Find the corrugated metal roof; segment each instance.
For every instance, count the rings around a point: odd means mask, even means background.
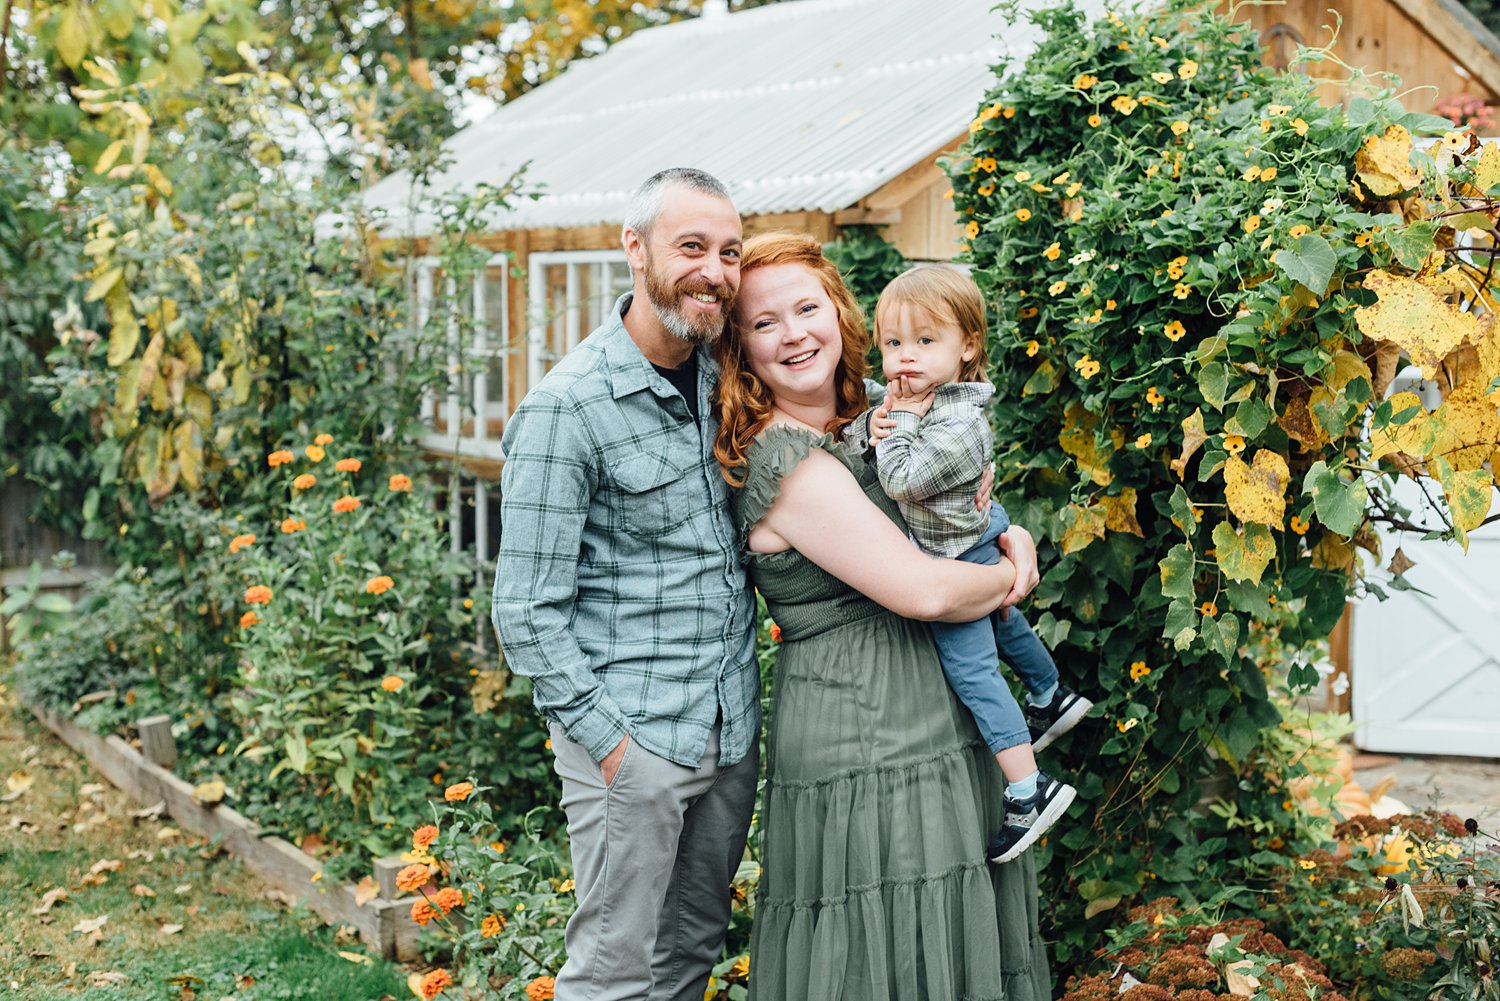
[[[1003,57],[1024,58],[1036,39],[1030,24],[1008,26],[987,0],[788,0],[780,4],[642,30],[595,57],[581,60],[553,79],[456,134],[445,144],[453,163],[433,181],[437,193],[502,183],[522,164],[530,163],[525,186],[545,192],[539,200],[521,200],[492,223],[496,231],[620,223],[631,191],[658,169],[686,165],[707,170],[730,186],[738,208],[746,216],[809,210],[829,212],[848,207],[937,150],[966,127]],[[408,176],[403,172],[384,179],[367,193],[366,203],[389,213],[391,231],[431,233],[433,219],[420,209],[407,227]]]

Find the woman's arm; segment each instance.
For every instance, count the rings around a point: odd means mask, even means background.
[[[919,550],[866,496],[849,470],[832,456],[816,450],[784,479],[779,497],[751,535],[752,548],[763,552],[794,548],[818,566],[891,611],[913,619],[960,622],[978,620],[997,608],[1012,588],[1016,571],[1007,558],[990,566],[933,558]]]

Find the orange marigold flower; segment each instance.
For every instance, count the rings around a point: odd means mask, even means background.
[[[356,458],[344,458],[336,461],[335,465],[335,469],[340,472],[356,473],[360,471],[362,464],[360,460]]]
[[[391,589],[395,585],[391,577],[383,575],[379,575],[368,580],[365,586],[365,591],[371,594],[378,595],[382,594]]]
[[[317,445],[310,445],[305,448],[304,452],[308,459],[315,463],[322,461],[326,454],[323,448]]]
[[[475,788],[472,782],[465,781],[446,787],[444,797],[447,802],[459,802],[467,800]]]
[[[324,433],[320,433],[314,437],[314,444],[318,446],[325,446],[333,442],[335,438],[330,434]]]
[[[432,901],[446,916],[453,908],[463,905],[463,896],[461,890],[450,886],[440,890],[433,896]]]
[[[411,908],[410,915],[413,921],[424,926],[441,916],[440,912],[425,899],[415,901]]]
[[[360,498],[349,495],[345,495],[333,502],[332,508],[335,513],[345,513],[355,511],[361,504]]]
[[[452,984],[452,977],[446,969],[439,968],[430,972],[423,977],[420,984],[420,989],[424,998],[431,999],[441,993]]]
[[[272,468],[294,461],[294,454],[288,450],[275,450],[267,456],[268,465]]]
[[[229,545],[229,550],[231,554],[236,553],[242,549],[251,546],[256,542],[256,535],[252,534],[241,534],[233,538]]]
[[[525,988],[526,995],[530,1001],[550,1001],[554,998],[555,983],[554,978],[547,976],[539,976],[528,983]]]
[[[305,520],[293,518],[289,516],[282,521],[280,525],[280,531],[285,534],[291,534],[306,529],[306,524]]]
[[[413,833],[413,846],[415,851],[422,852],[426,850],[439,835],[439,828],[435,825],[427,824],[419,827]]]
[[[506,926],[507,922],[503,915],[497,914],[490,914],[485,917],[481,923],[480,927],[482,938],[489,938],[498,935]]]
[[[249,628],[263,620],[253,611],[247,611],[239,618],[239,624],[242,629]]]
[[[388,692],[395,692],[401,689],[404,685],[404,679],[397,675],[391,675],[383,679],[381,683],[381,688]]]
[[[317,481],[315,475],[309,473],[305,473],[297,476],[293,481],[294,488],[298,490],[305,490],[310,488],[315,485]]]
[[[412,488],[412,479],[407,475],[398,473],[390,476],[388,483],[388,489],[393,492],[409,492]]]
[[[273,592],[270,587],[262,585],[255,585],[246,589],[244,596],[245,602],[249,604],[267,604],[273,599]]]
[[[405,867],[399,871],[396,877],[396,887],[402,891],[409,893],[415,892],[427,883],[431,874],[429,867],[420,863],[415,863]]]

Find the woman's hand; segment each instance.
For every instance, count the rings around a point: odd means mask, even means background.
[[[1032,591],[1039,581],[1039,574],[1034,540],[1027,529],[1013,524],[1000,537],[998,541],[1001,552],[1015,565],[1016,577],[1011,590],[1001,602],[1001,618],[1008,618],[1009,608],[1022,600]]]

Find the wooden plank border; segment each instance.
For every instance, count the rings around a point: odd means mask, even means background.
[[[146,758],[118,736],[101,737],[82,728],[60,713],[23,703],[35,717],[112,784],[142,805],[162,802],[167,813],[182,827],[205,838],[219,837],[219,843],[267,885],[302,903],[329,923],[353,925],[364,942],[382,956],[403,961],[418,959],[418,927],[410,918],[410,908],[420,897],[376,898],[360,905],[356,900],[356,888],[350,884],[325,884],[316,878],[322,867],[317,861],[281,837],[262,835],[258,825],[224,804],[205,806],[193,798],[193,786]]]

